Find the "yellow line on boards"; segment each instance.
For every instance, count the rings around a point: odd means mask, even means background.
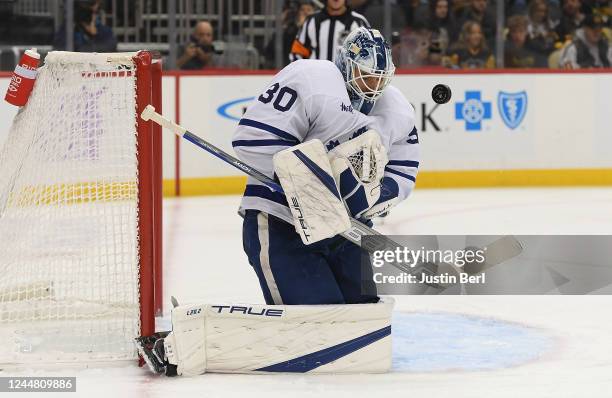
[[[180,192],[181,196],[216,195],[220,195],[239,194],[243,193],[246,183],[247,178],[243,176],[232,176],[228,177],[214,177],[192,178],[182,178],[180,181]],[[163,180],[163,195],[166,197],[175,197],[175,180]]]
[[[612,186],[612,169],[525,169],[523,170],[477,170],[455,171],[424,171],[419,173],[417,179],[417,188],[472,188],[495,187],[541,187],[564,186]],[[180,186],[182,196],[242,194],[246,183],[246,177],[240,176],[232,176],[230,177],[210,177],[181,179]],[[164,180],[163,189],[164,196],[169,197],[175,196],[174,187],[174,180]]]
[[[419,173],[417,183],[417,188],[455,188],[508,187],[541,187],[564,186],[612,186],[612,169],[525,169],[523,170],[480,170],[458,171],[430,171]]]

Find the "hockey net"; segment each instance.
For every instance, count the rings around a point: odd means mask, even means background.
[[[86,54],[51,52],[40,69],[34,89],[26,106],[19,110],[0,152],[0,364],[99,361],[137,358],[133,338],[154,332],[154,307],[161,308],[154,300],[155,280],[161,278],[160,227],[161,214],[160,131],[137,116],[148,103],[160,106],[161,65],[151,61],[151,55],[146,52],[127,54]]]

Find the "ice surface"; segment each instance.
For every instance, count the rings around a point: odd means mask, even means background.
[[[207,374],[199,377],[170,379],[154,376],[132,364],[100,368],[3,371],[0,375],[78,376],[76,396],[99,397],[352,397],[467,397],[597,397],[612,396],[612,296],[397,296],[393,327],[394,343],[393,372],[381,375],[233,375]],[[395,234],[612,234],[612,189],[552,189],[417,190],[411,199],[397,207],[377,230]],[[164,206],[164,301],[167,318],[171,294],[181,302],[220,301],[263,302],[256,279],[241,249],[241,220],[236,214],[239,197],[166,199]],[[168,326],[164,318],[157,325]]]
[[[393,320],[393,372],[435,372],[464,370],[468,371],[489,370],[518,366],[542,357],[555,348],[554,338],[545,330],[529,327],[525,325],[503,321],[491,318],[449,313],[413,313],[395,312]]]

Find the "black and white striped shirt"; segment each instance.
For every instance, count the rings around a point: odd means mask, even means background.
[[[298,33],[292,45],[291,51],[289,56],[291,61],[304,58],[319,59],[334,61],[336,56],[336,52],[337,46],[341,45],[348,33],[353,30],[362,26],[371,27],[363,15],[350,10],[347,6],[347,10],[344,14],[337,16],[332,16],[324,9],[308,17]]]

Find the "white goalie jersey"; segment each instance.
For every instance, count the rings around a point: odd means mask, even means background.
[[[399,200],[406,198],[413,189],[418,168],[418,138],[414,123],[414,110],[398,89],[389,85],[368,116],[353,109],[341,73],[332,62],[321,60],[300,60],[290,64],[274,76],[268,87],[249,107],[241,119],[233,137],[232,145],[239,158],[274,179],[273,155],[278,152],[309,140],[318,139],[323,143],[328,151],[340,144],[358,136],[372,128],[380,133],[382,142],[388,153],[389,162],[385,170],[385,176],[391,177],[399,184]],[[241,210],[254,209],[273,215],[291,223],[293,219],[284,195],[273,191],[253,178],[249,177],[241,204]]]

